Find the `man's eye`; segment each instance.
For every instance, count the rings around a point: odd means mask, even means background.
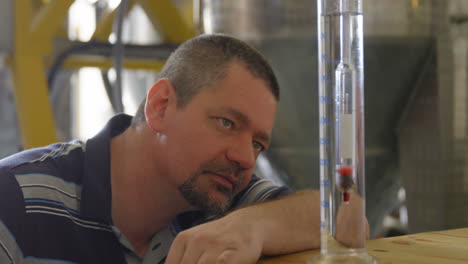
[[[255,151],[260,152],[262,152],[264,150],[264,146],[260,143],[256,141],[253,142],[253,147]]]
[[[220,118],[218,119],[220,123],[223,128],[230,129],[232,128],[234,124],[231,120],[224,118]]]

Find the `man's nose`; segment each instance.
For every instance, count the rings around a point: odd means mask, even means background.
[[[252,140],[249,136],[244,136],[232,141],[227,152],[227,157],[230,161],[235,162],[244,170],[248,169],[252,169],[255,165],[256,158],[255,155],[252,144]]]

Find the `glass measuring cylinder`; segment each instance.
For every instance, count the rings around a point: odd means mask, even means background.
[[[364,131],[363,38],[363,23],[362,4],[360,0],[318,0],[319,86],[320,181],[321,201],[321,255],[310,262],[313,263],[377,263],[375,259],[367,255],[365,247],[366,234],[364,168]]]

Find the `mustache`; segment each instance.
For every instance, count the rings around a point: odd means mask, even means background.
[[[236,189],[240,187],[242,184],[245,177],[245,173],[243,168],[237,164],[234,163],[228,164],[214,160],[212,160],[202,165],[199,170],[201,173],[206,171],[218,174],[225,175],[234,176],[238,181],[236,188]]]
[[[244,173],[243,169],[239,166],[234,164],[230,165],[227,165],[219,164],[216,162],[209,162],[201,166],[200,170],[203,171],[208,171],[225,175],[232,175],[236,177],[236,178],[243,177]]]

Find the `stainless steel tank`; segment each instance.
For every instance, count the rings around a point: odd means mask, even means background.
[[[286,172],[278,175],[288,175],[284,180],[295,188],[318,188],[319,175],[318,134],[317,58],[316,1],[304,0],[200,0],[202,33],[226,33],[247,41],[261,51],[270,61],[277,75],[281,88],[281,96],[271,148],[268,153],[268,159]],[[402,170],[398,142],[399,135],[397,129],[412,103],[411,97],[416,93],[418,84],[417,79],[424,75],[424,65],[432,65],[428,54],[435,52],[434,48],[437,36],[433,32],[434,25],[442,22],[433,6],[444,1],[382,0],[363,0],[364,14],[364,62],[366,70],[365,78],[366,172],[367,212],[373,235],[380,229],[384,215],[397,204],[397,193],[402,185]]]
[[[239,0],[235,1],[223,0],[201,0],[202,19],[201,24],[204,32],[209,33],[222,32],[231,34],[245,40],[258,40],[283,37],[290,37],[296,35],[310,35],[317,31],[314,27],[316,15],[314,13],[314,1],[304,0],[285,1],[281,0]]]

